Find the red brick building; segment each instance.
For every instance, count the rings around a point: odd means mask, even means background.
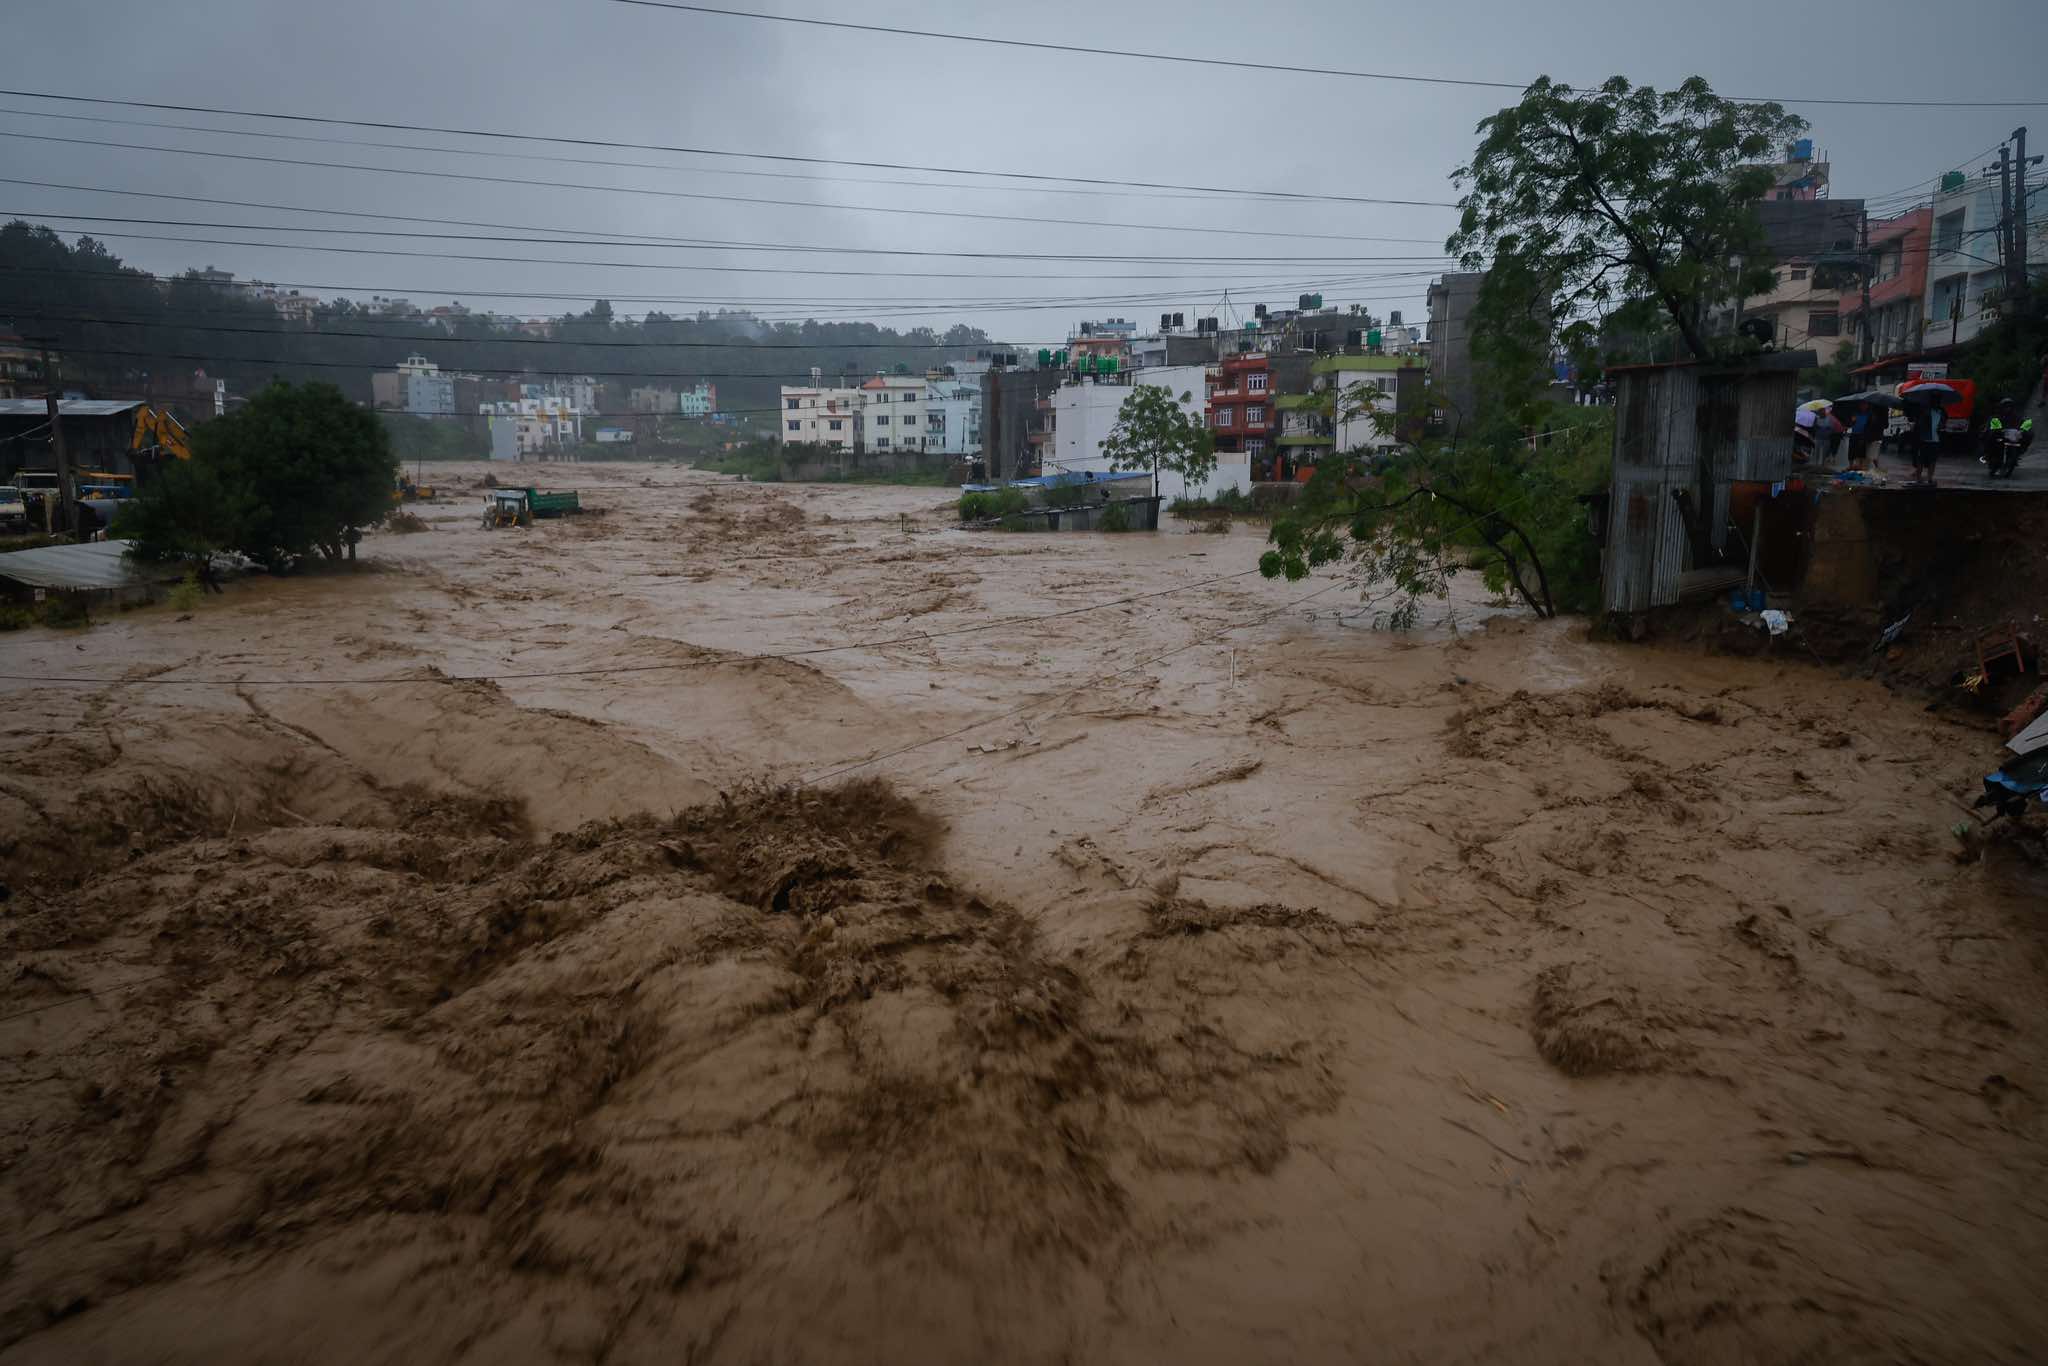
[[[1264,352],[1249,352],[1230,355],[1209,370],[1207,414],[1218,455],[1248,455],[1255,461],[1272,449],[1278,421],[1273,404],[1273,376],[1268,357]]]

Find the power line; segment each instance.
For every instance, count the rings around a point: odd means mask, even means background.
[[[1005,185],[859,177],[837,177],[720,167],[687,166],[658,162],[630,161],[530,152],[511,152],[308,135],[147,120],[0,108],[0,114],[24,117],[352,147],[522,161],[542,161],[573,165],[774,179],[826,184],[874,185],[947,191],[966,190],[1005,193],[1030,193],[1107,198],[1142,198],[1206,202],[1233,199],[1262,204],[1298,200],[1344,203],[1360,202],[1344,196],[1248,190],[1206,190],[1183,193],[1157,192],[1131,189],[1107,190],[1031,185]]]
[[[832,165],[1033,182],[1255,196],[1275,199],[1442,208],[1459,207],[1453,202],[1209,186],[952,167],[633,142],[561,135],[541,135],[494,130],[423,125],[208,106],[81,96],[37,91],[0,89],[0,96],[315,124],[410,133],[425,133],[539,143],[686,154],[813,165]]]
[[[916,38],[1046,51],[1260,71],[1473,88],[1524,91],[1530,83],[1319,67],[1182,55],[963,34],[797,16],[771,14],[663,0],[611,0],[615,3],[638,7]],[[1803,97],[1780,99],[1730,95],[1733,102],[1890,107],[1985,108],[2048,107],[2048,100],[1955,101],[1951,100],[1893,100]]]
[[[1151,276],[1139,274],[1068,275],[1053,277],[1030,273],[1009,275],[978,272],[887,271],[791,266],[755,267],[664,262],[631,262],[417,251],[394,248],[352,247],[314,243],[289,243],[153,234],[121,231],[99,232],[86,235],[123,240],[141,240],[202,245],[237,246],[337,254],[620,269],[870,278],[975,279],[1196,279],[1189,276]],[[1138,257],[1120,257],[1072,258],[1084,261],[1203,265],[1240,268],[1253,263],[1329,266],[1400,263],[1428,258],[1376,257]]]
[[[448,226],[493,228],[507,231],[577,234],[581,236],[630,239],[625,245],[679,244],[696,248],[741,248],[853,254],[945,256],[957,253],[857,247],[847,248],[817,245],[740,243],[648,233],[623,233],[581,228],[567,228],[372,212],[61,183],[1,176],[0,183],[83,193],[102,194],[274,211]],[[1439,243],[1441,238],[1279,233],[1249,233],[1245,234],[1343,241],[1430,245]],[[1176,231],[1219,232],[1236,230],[1189,228],[1169,228]],[[1082,220],[1032,220],[1036,222],[1077,222]],[[1100,224],[1121,227],[1142,225]],[[78,215],[53,215],[67,219]],[[1007,257],[1019,254],[998,253]]]
[[[739,241],[633,233],[601,233],[598,237],[566,238],[486,236],[478,234],[435,234],[389,229],[339,228],[282,224],[218,223],[71,214],[45,210],[0,210],[0,214],[70,221],[131,223],[281,232],[519,242],[535,244],[648,246],[679,250],[725,250],[860,255],[949,257],[973,259],[1068,260],[1172,259],[1160,257],[1129,258],[1079,254],[1011,252],[971,252]],[[235,205],[284,212],[323,213],[414,222],[460,224],[465,220],[446,220],[238,201],[202,199],[197,197],[50,184],[50,188]],[[1252,230],[1191,228],[1115,223],[1089,225],[1083,220],[1015,219],[1026,222],[1060,224],[1318,240],[1414,243],[1428,239],[1351,237],[1323,234],[1266,233]],[[524,232],[575,231],[474,222]],[[1384,259],[1449,261],[1441,254]],[[0,178],[0,183],[49,184]],[[1009,219],[1002,215],[966,215],[981,218]],[[875,210],[881,212],[922,213],[918,210]]]
[[[906,216],[1157,231],[1174,231],[1237,236],[1312,237],[1324,235],[1265,232],[1261,230],[1189,227],[1168,225],[1081,220],[901,207],[826,203],[640,187],[632,187],[552,180],[540,183],[550,188],[700,201]],[[531,191],[538,184],[531,178],[486,175],[478,173],[346,163],[207,149],[197,149],[16,132],[9,135],[18,139],[295,166],[514,186]]]

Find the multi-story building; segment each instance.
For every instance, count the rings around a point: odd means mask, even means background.
[[[417,353],[413,353],[397,366],[397,389],[400,407],[407,413],[418,416],[451,416],[456,413],[453,376],[442,373],[437,365]],[[373,377],[373,399],[376,395],[377,386]]]
[[[1972,180],[1958,173],[1946,177],[1931,206],[1931,240],[1926,269],[1922,346],[1927,349],[1968,342],[1998,320],[1997,308],[1987,306],[2002,290],[2005,282],[2000,250],[2001,190],[1995,173]],[[2048,260],[2048,184],[2036,184],[2027,191],[2029,238],[2026,248],[2029,270],[2038,274]]]
[[[663,387],[645,386],[630,388],[628,396],[628,409],[635,413],[663,414],[677,412],[678,395],[676,390]]]
[[[1768,319],[1778,350],[1815,350],[1823,362],[1830,360],[1842,343],[1844,333],[1840,317],[1844,294],[1839,286],[1820,286],[1814,253],[1778,264],[1775,268],[1771,291],[1745,299],[1741,310],[1745,319]]]
[[[781,405],[777,438],[780,443],[825,446],[848,451],[855,449],[859,436],[862,397],[860,389],[817,386],[782,386],[780,390]]]
[[[982,373],[981,446],[986,478],[998,480],[1019,478],[1040,472],[1042,453],[1051,440],[1051,398],[1061,384],[1062,372],[1054,369],[1018,368],[1008,364],[993,364]]]
[[[27,345],[20,337],[10,333],[0,333],[0,399],[37,397],[43,393],[41,354],[38,349]]]
[[[1427,349],[1429,371],[1439,392],[1452,411],[1444,416],[1450,424],[1473,420],[1478,395],[1471,348],[1471,320],[1484,279],[1484,272],[1458,272],[1445,274],[1428,286],[1425,299],[1429,311]]]
[[[681,416],[702,418],[712,416],[717,410],[716,387],[708,382],[701,381],[692,388],[676,394],[676,410]]]
[[[924,450],[927,415],[927,381],[921,376],[877,376],[863,383],[860,390],[861,404],[858,439],[863,449],[871,451]]]
[[[1131,345],[1136,333],[1136,324],[1126,319],[1114,318],[1101,321],[1085,321],[1077,324],[1070,334],[1066,349],[1072,366],[1086,367],[1095,360],[1113,360],[1118,370],[1129,368],[1131,361]]]
[[[568,457],[581,442],[584,413],[557,395],[499,400],[480,404],[480,414],[487,419],[491,440],[492,460],[558,459]]]
[[[1187,416],[1201,421],[1205,408],[1204,389],[1209,369],[1201,365],[1152,367],[1144,371],[1072,377],[1044,400],[1045,433],[1043,473],[1107,472],[1113,466],[1102,448],[1115,427],[1123,404],[1140,384],[1164,389]],[[1191,488],[1176,474],[1162,471],[1158,491],[1167,500],[1191,496],[1212,496],[1228,487],[1248,491],[1252,480],[1244,453],[1217,451],[1217,468],[1206,483]]]
[[[1418,435],[1415,429],[1385,423],[1385,416],[1406,410],[1419,417],[1429,371],[1421,355],[1341,354],[1318,358],[1310,367],[1309,392],[1279,395],[1274,401],[1280,421],[1271,458],[1252,460],[1252,478],[1261,481],[1305,478],[1325,454],[1387,451]]]
[[[1868,335],[1870,357],[1881,359],[1919,351],[1922,340],[1932,209],[1923,206],[1892,218],[1870,222],[1868,232],[1873,265],[1869,291],[1869,314],[1864,316],[1861,289],[1845,291],[1842,301],[1842,335],[1859,341]]]
[[[1272,403],[1279,393],[1267,352],[1253,351],[1227,355],[1217,364],[1206,368],[1206,418],[1220,459],[1225,456],[1244,458],[1255,466],[1268,456],[1279,426],[1278,414]]]
[[[980,386],[951,379],[928,381],[926,404],[925,449],[958,456],[978,454],[981,448],[981,412],[982,392]]]

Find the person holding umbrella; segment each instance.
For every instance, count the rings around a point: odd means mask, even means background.
[[[1934,466],[1941,450],[1942,430],[1945,413],[1942,404],[1955,393],[1943,385],[1923,384],[1911,388],[1901,387],[1898,398],[1906,408],[1912,425],[1907,438],[1912,464],[1912,475],[1908,483],[1934,487]]]
[[[1893,393],[1880,389],[1872,389],[1832,399],[1834,412],[1838,415],[1845,411],[1851,414],[1848,435],[1848,468],[1856,470],[1868,469],[1870,448],[1882,440],[1891,410],[1899,402]]]
[[[1909,380],[1898,387],[1897,400],[1907,411],[1912,423],[1908,441],[1912,454],[1914,477],[1908,482],[1932,487],[1934,483],[1933,471],[1941,450],[1943,425],[1947,415],[1945,405],[1955,402],[1962,394],[1955,385],[1936,380]]]

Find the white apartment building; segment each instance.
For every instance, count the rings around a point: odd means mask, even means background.
[[[1985,297],[2005,285],[1999,251],[2000,191],[1996,175],[1984,175],[1936,195],[1932,208],[1932,237],[1927,267],[1923,343],[1927,348],[1969,341],[1997,321],[1997,313],[1985,309]],[[2026,251],[2029,267],[2037,272],[2048,260],[2048,184],[2029,187],[2027,205],[2029,230]]]
[[[953,455],[979,454],[981,443],[981,390],[978,384],[962,383],[952,379],[929,382],[926,401],[925,449]]]
[[[777,438],[781,443],[825,446],[848,451],[854,449],[859,435],[862,395],[858,389],[815,386],[782,386]]]
[[[491,437],[492,460],[522,461],[561,458],[581,443],[584,412],[565,398],[550,396],[495,401],[480,405],[479,413],[487,418]]]
[[[873,451],[922,450],[926,448],[926,431],[928,419],[928,381],[922,377],[879,375],[861,385],[861,414],[859,440],[863,449]]]
[[[1198,424],[1206,422],[1207,386],[1205,365],[1151,367],[1135,375],[1088,377],[1062,385],[1051,398],[1051,437],[1043,462],[1045,473],[1107,471],[1113,467],[1102,446],[1114,429],[1123,403],[1132,393],[1137,382],[1167,390]],[[1251,488],[1249,457],[1242,453],[1219,453],[1219,463],[1206,484],[1190,488],[1177,474],[1162,471],[1158,490],[1165,499],[1212,496],[1232,486],[1248,493]]]

